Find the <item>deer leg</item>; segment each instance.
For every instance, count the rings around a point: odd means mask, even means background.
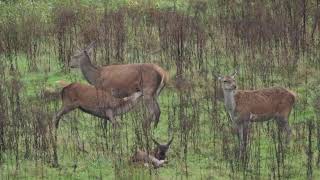
[[[106,113],[106,117],[108,117],[108,118],[111,122],[113,126],[114,127],[118,126],[119,123],[118,122],[114,116],[113,112],[111,111],[113,110],[108,109],[107,111],[106,109],[105,115]]]
[[[240,158],[243,158],[245,154],[247,145],[248,136],[249,122],[245,121],[244,122],[240,122],[237,126],[238,135],[239,139],[240,143],[239,141],[240,146],[239,155]]]
[[[152,164],[154,168],[158,168],[162,166],[168,162],[167,160],[160,160],[158,159],[154,156],[144,151],[138,150],[138,152],[137,150],[131,160],[133,162],[143,162],[144,164],[144,166],[149,167],[150,164]]]
[[[232,122],[234,122],[234,120],[235,116],[233,112],[227,111],[229,116],[229,120]]]
[[[244,144],[244,138],[243,134],[244,130],[243,128],[243,124],[242,123],[238,126],[238,130],[239,144],[240,144],[239,149],[239,157],[242,157],[244,148],[243,142]]]
[[[249,121],[248,123],[247,121],[243,123],[243,152],[244,154],[242,155],[246,155],[246,150],[247,152],[246,148],[248,143],[248,139],[249,125]],[[247,156],[243,156],[244,158]]]
[[[104,118],[103,121],[103,127],[104,129],[107,128],[107,123],[108,119],[106,118]]]
[[[75,109],[77,107],[71,106],[65,106],[59,110],[54,116],[53,119],[53,123],[55,124],[54,133],[54,137],[50,138],[52,139],[53,158],[53,167],[58,167],[59,164],[58,163],[57,146],[57,131],[59,124],[59,122],[62,116],[67,113]]]
[[[158,124],[161,112],[159,107],[158,103],[154,97],[149,97],[151,98],[147,98],[146,97],[145,102],[147,106],[148,111],[151,116],[150,118],[154,120],[154,128],[156,128]]]
[[[291,128],[289,126],[288,122],[288,118],[280,117],[278,117],[277,120],[278,125],[282,133],[283,132],[285,131],[286,133],[286,143],[288,143],[291,135]]]
[[[164,164],[168,161],[164,160],[159,160],[154,157],[155,156],[149,155],[148,154],[148,158],[151,163],[152,163],[155,168],[159,168],[160,167],[164,165],[162,164]]]
[[[59,123],[60,120],[63,115],[75,109],[77,107],[71,106],[63,106],[65,107],[61,108],[53,118],[53,122],[55,123],[55,128],[58,129]]]
[[[107,118],[111,121],[113,129],[114,130],[112,134],[113,134],[112,137],[112,148],[111,146],[112,150],[110,151],[115,152],[116,148],[119,148],[119,144],[116,143],[120,141],[120,131],[117,130],[117,129],[119,125],[118,121],[116,121],[116,118],[115,118],[112,110],[111,109],[107,109],[105,112]]]

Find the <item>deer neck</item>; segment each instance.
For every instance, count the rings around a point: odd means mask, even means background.
[[[116,115],[120,115],[125,113],[129,111],[137,104],[139,100],[141,95],[142,95],[141,92],[136,92],[131,95],[131,96],[124,98],[120,100],[117,98],[116,98],[118,102],[115,108],[115,113]]]
[[[93,65],[88,57],[85,57],[80,60],[80,68],[85,78],[90,84],[95,85],[96,81],[96,80],[99,76],[99,72],[98,68]]]
[[[223,102],[224,100],[224,93],[222,88],[220,87],[218,87],[216,91],[216,97],[218,101]]]
[[[159,157],[158,151],[158,147],[156,147],[151,151],[153,152],[151,152],[153,156],[159,160],[160,160]]]
[[[236,105],[235,100],[235,90],[224,90],[226,89],[223,90],[224,100],[225,106],[229,114],[230,114],[232,119],[234,118],[233,115],[234,117]]]

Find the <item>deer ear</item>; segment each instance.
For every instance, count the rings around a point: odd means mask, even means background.
[[[174,138],[173,135],[171,139],[167,144],[167,146],[170,146]]]
[[[93,53],[93,48],[89,48],[91,49],[86,50],[89,56],[90,56],[90,58]]]
[[[79,53],[83,50],[80,48],[79,47],[75,42],[74,42],[73,41],[72,46],[74,47],[74,51],[75,53]]]
[[[223,78],[224,77],[220,74],[216,74],[215,76],[220,82]]]
[[[239,65],[238,65],[235,70],[233,74],[230,76],[233,78],[238,74],[240,67]]]
[[[223,76],[221,74],[213,73],[213,74],[219,81],[222,80]]]
[[[155,139],[151,138],[154,143],[158,146],[160,146],[160,142],[159,144]]]
[[[92,42],[87,46],[85,50],[87,51],[89,55],[91,55],[96,44],[96,42],[94,41]]]
[[[86,49],[90,49],[95,47],[96,45],[96,41],[92,41],[87,47]]]
[[[76,56],[82,53],[84,51],[78,47],[79,46],[73,45],[74,47],[74,51],[72,56],[70,57],[75,56]]]

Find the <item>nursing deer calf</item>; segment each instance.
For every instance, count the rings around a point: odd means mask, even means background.
[[[96,89],[94,86],[77,83],[72,83],[70,84],[64,84],[64,87],[61,92],[62,106],[60,110],[54,115],[53,120],[55,127],[55,132],[53,142],[53,166],[58,166],[57,144],[57,131],[61,117],[66,114],[76,109],[79,109],[87,113],[104,119],[104,121],[110,120],[114,126],[117,124],[115,117],[122,114],[127,112],[134,107],[134,105],[138,103],[138,101],[142,95],[142,92],[135,92],[128,97],[120,98],[112,97],[110,89],[109,91]]]
[[[117,116],[127,112],[137,103],[139,99],[142,95],[142,92],[135,92],[131,95],[127,97],[121,98],[116,98],[111,95],[111,89],[108,91],[96,89],[94,86],[77,83],[72,83],[67,85],[63,88],[61,92],[62,104],[63,104],[61,108],[54,117],[53,121],[55,124],[56,128],[58,128],[60,119],[64,114],[68,113],[73,110],[78,109],[95,116],[102,118],[106,120],[111,120],[112,124],[116,124],[115,116]]]
[[[219,75],[218,78],[222,84],[222,87],[225,107],[238,133],[240,140],[240,153],[246,147],[248,130],[249,124],[252,122],[259,122],[274,119],[277,123],[281,130],[286,132],[288,139],[291,132],[288,122],[289,116],[292,109],[296,100],[296,94],[290,90],[280,87],[265,88],[256,90],[237,90],[237,86],[235,78],[237,71],[235,71],[232,75],[224,76]]]

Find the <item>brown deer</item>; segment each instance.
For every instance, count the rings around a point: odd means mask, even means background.
[[[166,144],[161,144],[156,141],[157,140],[152,139],[156,146],[149,154],[145,151],[138,149],[134,154],[131,159],[132,162],[137,163],[142,163],[147,166],[150,162],[155,168],[158,168],[162,166],[166,163],[167,163],[166,158],[166,154],[173,140],[173,136],[170,141]]]
[[[248,129],[251,122],[256,122],[267,121],[271,119],[275,120],[282,131],[286,131],[288,139],[291,132],[288,122],[289,116],[292,109],[296,100],[296,94],[293,92],[284,88],[280,87],[265,88],[256,90],[237,90],[237,86],[236,82],[235,77],[238,71],[237,69],[232,75],[228,76],[223,76],[219,75],[218,78],[222,84],[222,87],[225,107],[239,136],[240,140],[240,155],[245,149],[247,141]]]
[[[96,89],[94,86],[77,83],[72,83],[67,85],[62,89],[61,94],[62,102],[63,104],[61,108],[54,117],[53,122],[55,123],[55,127],[58,128],[61,117],[65,114],[76,109],[79,109],[85,112],[98,117],[111,121],[113,125],[117,124],[115,117],[122,114],[127,112],[137,103],[139,99],[142,95],[142,92],[135,92],[128,97],[120,98],[113,97],[111,94],[111,90],[108,91]]]
[[[85,112],[98,117],[103,118],[105,123],[110,120],[114,126],[118,124],[114,117],[127,112],[136,104],[142,95],[142,92],[135,92],[128,97],[120,98],[112,97],[110,88],[109,91],[96,89],[94,86],[77,83],[73,83],[69,84],[62,81],[60,84],[64,86],[61,92],[62,106],[60,110],[54,115],[53,120],[55,127],[55,131],[53,142],[52,144],[53,148],[53,166],[58,167],[57,145],[57,131],[61,117],[65,114],[76,109],[79,109]]]
[[[92,85],[93,85],[99,89],[104,89],[113,88],[113,96],[118,97],[123,97],[128,96],[134,92],[138,90],[142,91],[143,95],[143,99],[146,105],[151,118],[154,120],[154,127],[157,127],[159,120],[161,112],[158,104],[157,99],[161,91],[168,82],[168,73],[156,64],[141,63],[143,64],[134,64],[112,65],[100,67],[96,67],[91,63],[90,56],[93,50],[94,43],[91,43],[88,47],[82,50],[77,53],[71,58],[70,67],[75,68],[79,66],[86,80]]]

